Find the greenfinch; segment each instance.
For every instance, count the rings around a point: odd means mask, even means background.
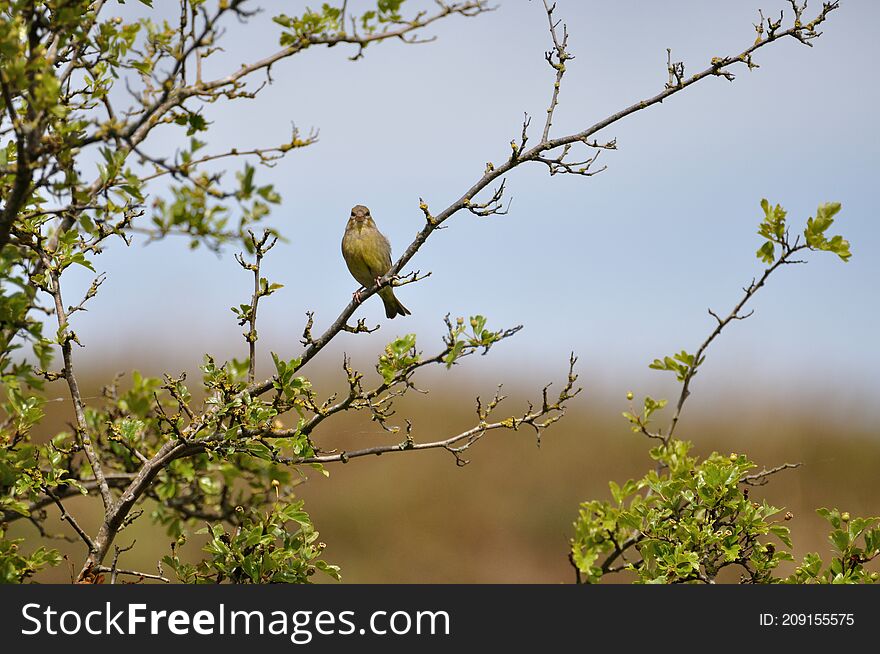
[[[342,241],[342,255],[350,272],[357,282],[367,289],[388,272],[392,264],[390,242],[377,228],[366,206],[357,205],[352,208]],[[384,304],[386,315],[390,320],[398,315],[410,315],[410,311],[398,301],[391,286],[385,286],[377,292]],[[355,299],[359,300],[359,293],[355,293]]]

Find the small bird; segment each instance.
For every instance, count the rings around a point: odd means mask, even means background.
[[[352,276],[365,288],[369,288],[388,272],[392,265],[390,244],[386,237],[378,230],[367,206],[357,205],[352,208],[342,241],[342,255]],[[398,315],[411,315],[410,311],[398,301],[391,286],[386,286],[377,291],[385,306],[386,316],[391,319]],[[353,295],[359,302],[359,291]]]

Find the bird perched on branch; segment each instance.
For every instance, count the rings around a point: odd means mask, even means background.
[[[352,208],[342,241],[342,254],[350,272],[357,282],[365,288],[369,288],[388,272],[392,264],[390,242],[377,228],[366,206],[357,205]],[[410,311],[403,306],[395,296],[391,286],[386,286],[377,291],[384,304],[387,318],[393,318],[398,315],[410,315]],[[360,302],[359,291],[353,296]]]

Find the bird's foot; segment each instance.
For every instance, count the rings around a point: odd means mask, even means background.
[[[361,292],[366,289],[361,288],[357,290],[352,294],[352,296],[353,300],[358,304],[362,303],[361,302]]]

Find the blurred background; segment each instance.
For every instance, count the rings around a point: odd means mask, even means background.
[[[832,231],[850,239],[854,257],[846,265],[831,255],[811,255],[809,265],[783,268],[754,299],[755,315],[726,329],[697,378],[678,435],[696,442],[697,453],[744,451],[767,468],[786,461],[805,464],[778,476],[758,494],[791,510],[796,553],[828,550],[825,527],[812,511],[832,505],[855,514],[878,514],[880,348],[877,343],[880,226],[876,219],[880,165],[877,112],[880,5],[869,0],[843,0],[810,49],[791,39],[760,49],[755,71],[740,67],[735,82],[709,78],[661,104],[635,114],[597,135],[600,140],[616,139],[619,150],[601,154],[609,169],[591,178],[550,176],[542,165],[523,166],[508,177],[510,212],[490,219],[459,213],[409,263],[432,277],[396,291],[413,316],[387,322],[378,298],[367,301],[357,315],[383,327],[372,335],[341,334],[306,370],[321,394],[341,388],[343,351],[367,374],[386,342],[413,331],[426,354],[440,349],[444,316],[487,315],[495,328],[525,325],[515,337],[449,371],[428,371],[417,379],[431,394],[405,399],[397,414],[412,419],[416,441],[435,440],[474,425],[474,396],[490,396],[499,382],[510,395],[503,413],[520,412],[547,382],[564,382],[569,351],[577,352],[582,392],[537,448],[531,432],[491,433],[467,453],[471,463],[461,469],[445,451],[385,456],[331,467],[329,480],[312,473],[300,493],[346,582],[568,582],[574,578],[566,553],[579,501],[608,496],[607,481],[640,476],[649,468],[648,443],[627,429],[625,392],[673,399],[677,389],[671,375],[647,369],[653,358],[698,347],[715,325],[706,308],[727,313],[762,267],[755,256],[761,197],[786,207],[793,227],[802,226],[821,202],[838,201],[844,206]],[[417,47],[391,41],[368,49],[358,62],[345,47],[309,50],[272,68],[274,81],[253,101],[209,105],[209,151],[275,145],[288,140],[291,126],[320,129],[320,142],[258,172],[258,183],[274,183],[284,200],[268,220],[288,238],[264,262],[265,275],[286,287],[260,305],[260,377],[270,375],[270,349],[289,359],[297,354],[306,310],[314,310],[316,333],[331,323],[356,289],[338,248],[351,205],[365,203],[399,255],[422,225],[421,196],[436,214],[478,179],[488,161],[503,162],[527,112],[534,117],[532,139],[537,141],[554,76],[542,55],[550,43],[541,2],[500,0],[497,11],[471,19],[452,18],[425,32],[438,40]],[[86,349],[76,353],[87,394],[96,395],[117,371],[196,373],[204,352],[222,361],[247,356],[244,340],[229,307],[248,300],[252,281],[233,259],[234,248],[218,255],[171,238],[160,244],[113,245],[96,262],[108,281],[73,325]],[[790,6],[779,0],[727,3],[693,1],[600,3],[559,0],[556,15],[568,24],[572,53],[553,127],[556,136],[580,130],[632,103],[659,93],[667,80],[666,47],[692,74],[707,67],[712,57],[737,54],[753,42],[759,7],[770,17]],[[278,47],[272,14],[302,12],[304,2],[265,2],[265,11],[246,25],[232,24],[206,77],[267,55]],[[347,448],[389,442],[389,436],[363,416],[343,416],[315,435],[320,446]],[[125,565],[150,567],[170,542],[143,519],[129,530],[140,540]],[[64,294],[71,298],[88,288],[91,275],[71,276]],[[67,402],[57,401],[46,429],[69,421]],[[184,144],[171,138],[146,150],[165,158]],[[130,4],[109,8],[129,21],[146,9]],[[368,9],[367,1],[348,3],[351,11]],[[66,581],[66,569],[45,576]]]

